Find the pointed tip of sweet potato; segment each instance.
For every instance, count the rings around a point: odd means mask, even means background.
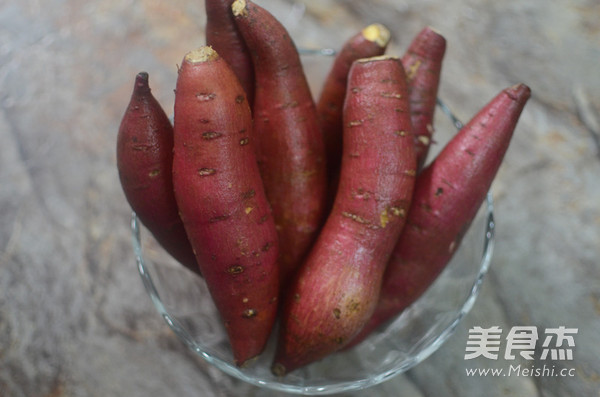
[[[403,58],[408,61],[408,57],[413,57],[419,59],[426,59],[432,62],[441,62],[446,52],[446,40],[442,33],[436,29],[429,26],[426,26],[415,36]]]
[[[523,83],[519,83],[505,89],[505,93],[512,99],[518,102],[525,101],[529,99],[531,95],[531,91],[530,87]]]
[[[143,71],[137,74],[135,78],[134,91],[134,95],[137,94],[147,93],[150,89],[149,84],[149,75],[147,72]]]
[[[288,371],[284,365],[278,362],[277,362],[273,364],[271,368],[271,372],[277,377],[282,377],[286,375]]]

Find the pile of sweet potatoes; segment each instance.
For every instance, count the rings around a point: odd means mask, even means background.
[[[432,140],[434,113],[446,42],[441,34],[427,27],[419,33],[401,58],[385,54],[391,34],[382,24],[370,25],[349,39],[337,54],[318,98],[312,98],[297,48],[285,28],[271,13],[248,0],[206,0],[206,46],[186,53],[178,69],[173,125],[152,95],[147,72],[137,74],[132,96],[118,131],[117,166],[125,196],[138,217],[169,254],[205,280],[226,329],[236,365],[242,366],[261,353],[278,319],[280,327],[272,370],[278,377],[359,342],[375,328],[403,311],[431,285],[452,257],[486,195],[505,154],[520,115],[531,93],[523,83],[503,90],[475,115],[427,166],[423,167]]]

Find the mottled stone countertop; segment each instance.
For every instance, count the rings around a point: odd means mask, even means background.
[[[129,235],[129,208],[120,189],[115,164],[115,138],[137,71],[149,71],[154,93],[167,109],[172,109],[176,67],[185,52],[204,43],[203,1],[129,0],[125,1],[23,0],[0,3],[0,396],[273,396],[281,394],[260,390],[225,375],[188,351],[176,338],[153,307],[136,271]],[[440,94],[465,121],[502,88],[523,81],[534,91],[493,188],[497,223],[496,244],[491,270],[474,307],[443,347],[414,369],[370,390],[346,395],[401,396],[507,396],[532,397],[599,396],[600,384],[600,71],[600,3],[596,0],[510,0],[504,1],[444,0],[305,1],[305,8],[289,0],[266,0],[259,2],[283,17],[300,46],[338,47],[345,38],[368,22],[382,22],[393,30],[391,51],[400,54],[412,36],[425,25],[432,25],[446,36],[448,43]],[[481,357],[466,362],[464,357],[469,328],[498,326],[506,331],[517,326],[533,326],[540,331],[561,326],[579,329],[574,338],[573,359],[551,362],[559,369],[574,369],[566,376],[466,376],[466,367],[508,367],[512,362]],[[312,28],[299,28],[294,22],[301,13]],[[324,70],[311,71],[311,81],[317,84]],[[524,365],[543,365],[539,360]]]

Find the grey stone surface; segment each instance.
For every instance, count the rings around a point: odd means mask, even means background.
[[[153,91],[166,109],[172,108],[176,66],[185,52],[203,43],[203,2],[141,0],[115,1],[33,0],[11,1],[0,1],[0,262],[0,396],[279,396],[234,380],[193,355],[173,335],[152,306],[135,271],[128,230],[129,209],[120,189],[114,160],[116,131],[130,94],[133,76],[142,69],[150,72]],[[392,53],[400,54],[415,33],[429,23],[449,39],[440,94],[465,121],[503,87],[522,81],[534,90],[494,187],[497,223],[497,242],[491,273],[475,306],[444,346],[418,367],[369,391],[367,395],[440,396],[599,396],[600,384],[600,213],[598,125],[600,114],[600,4],[595,0],[518,1],[428,0],[325,1],[307,0],[290,12],[292,1],[266,0],[260,2],[286,21],[299,45],[335,47],[367,22],[382,22],[393,30]],[[541,330],[561,326],[578,328],[573,361],[556,362],[557,368],[575,368],[575,377],[466,376],[465,367],[504,368],[528,361],[463,359],[469,329],[475,326],[489,327],[495,325],[507,331],[514,326],[534,326]],[[306,59],[314,90],[323,74],[322,60]],[[298,13],[306,13],[300,28],[297,23]]]

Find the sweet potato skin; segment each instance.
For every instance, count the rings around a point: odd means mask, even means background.
[[[232,5],[235,21],[253,57],[255,72],[255,94],[253,110],[257,157],[267,196],[272,208],[276,226],[279,234],[281,276],[283,284],[295,270],[314,241],[324,219],[326,176],[323,141],[316,115],[316,109],[295,44],[281,23],[265,9],[249,1],[237,0]]]
[[[120,124],[117,139],[116,158],[120,182],[128,202],[140,221],[152,234],[160,245],[179,262],[195,273],[200,273],[179,214],[173,190],[172,173],[173,128],[165,112],[151,92],[148,73],[141,72],[136,75],[133,91],[128,106]]]
[[[176,198],[187,233],[196,254],[197,260],[210,292],[227,330],[236,364],[240,366],[261,353],[271,332],[277,314],[279,282],[277,259],[278,255],[277,235],[258,169],[252,143],[251,114],[243,89],[228,64],[207,46],[195,52],[188,53],[182,62],[177,80],[175,106],[173,178]],[[203,55],[198,57],[197,52],[208,53],[208,59]]]
[[[441,74],[442,64],[446,48],[446,39],[439,33],[429,27],[424,27],[413,40],[402,58],[402,62],[407,74],[410,92],[411,116],[415,140],[417,159],[417,169],[421,170],[426,161],[434,131],[434,115]]]
[[[389,42],[390,31],[383,25],[374,24],[366,27],[346,41],[336,56],[332,66],[324,82],[322,90],[316,103],[317,112],[320,126],[324,139],[330,188],[333,192],[331,196],[335,196],[342,152],[343,118],[342,112],[345,98],[349,71],[354,61],[359,59],[383,55]]]
[[[415,179],[416,165],[410,122],[407,87],[401,61],[396,58],[373,58],[355,62],[349,74],[348,93],[344,107],[344,142],[340,183],[332,211],[306,261],[300,268],[286,294],[282,315],[278,347],[272,370],[277,375],[282,375],[342,348],[363,326],[375,308],[384,269],[396,240],[403,227],[410,202]]]
[[[246,96],[251,108],[254,96],[254,69],[251,57],[248,49],[235,24],[231,10],[231,6],[232,0],[205,0],[206,22],[205,32],[207,45],[211,46],[220,56],[226,60],[238,78],[246,94]]]
[[[405,228],[395,248],[385,273],[380,297],[376,310],[366,326],[350,345],[355,345],[361,341],[378,326],[398,314],[420,297],[435,280],[452,257],[486,196],[504,157],[521,113],[530,95],[530,89],[523,83],[502,91],[477,113],[467,125],[450,141],[429,166],[425,168],[417,178],[412,205],[409,212]]]

